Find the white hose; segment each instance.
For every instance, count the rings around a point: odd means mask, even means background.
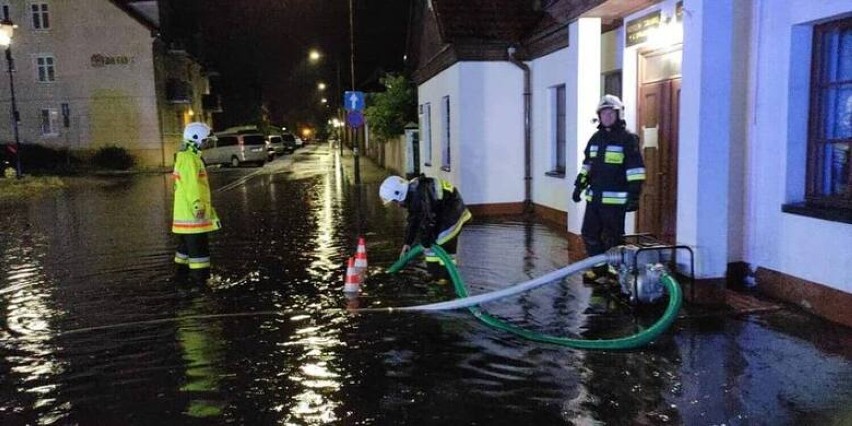
[[[444,302],[413,306],[394,308],[385,308],[380,310],[395,311],[436,311],[456,309],[477,305],[513,295],[530,290],[560,279],[564,277],[606,262],[608,258],[606,254],[602,254],[582,260],[529,281],[524,282],[499,290]]]

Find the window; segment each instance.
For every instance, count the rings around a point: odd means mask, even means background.
[[[815,206],[852,210],[852,168],[849,163],[852,152],[852,18],[816,26],[814,32],[811,89],[811,105],[808,150],[806,201]]]
[[[431,112],[431,103],[426,103],[421,106],[421,128],[423,131],[424,166],[431,166],[432,151]]]
[[[46,108],[41,110],[41,131],[43,136],[55,136],[59,134],[58,120],[59,114],[57,109],[53,108]]]
[[[614,95],[622,99],[622,75],[621,70],[615,70],[602,74],[603,83],[602,85],[603,93],[600,95],[610,94]]]
[[[49,55],[40,55],[36,57],[37,81],[42,82],[51,82],[55,81],[55,61],[53,56]]]
[[[0,14],[3,20],[10,20],[10,6],[7,4],[3,4],[1,5],[0,6]]]
[[[442,100],[442,122],[443,126],[442,139],[442,151],[441,149],[442,164],[441,168],[445,171],[450,171],[451,161],[451,150],[450,105],[450,96],[444,96]]]
[[[238,143],[237,137],[233,136],[227,136],[225,137],[219,137],[218,140],[217,146],[221,147],[237,145]]]
[[[551,171],[546,174],[550,176],[564,177],[566,168],[566,98],[565,85],[561,85],[551,88],[551,108],[552,114],[551,118],[552,122],[551,127],[552,132],[551,143]]]
[[[33,3],[30,5],[32,16],[32,21],[33,29],[40,30],[46,30],[50,28],[50,23],[47,3]]]

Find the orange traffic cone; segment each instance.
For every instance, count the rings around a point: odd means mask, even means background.
[[[356,293],[360,292],[361,278],[360,274],[358,270],[355,266],[355,258],[350,257],[348,261],[348,265],[346,273],[344,287],[343,291],[346,293]]]
[[[362,272],[366,270],[368,266],[367,255],[364,236],[360,236],[358,242],[357,249],[355,259],[355,267],[359,269]]]

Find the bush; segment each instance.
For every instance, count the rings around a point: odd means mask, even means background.
[[[124,148],[116,146],[106,146],[98,149],[91,159],[92,164],[97,168],[113,170],[127,170],[131,168],[135,165],[135,158]]]
[[[58,149],[37,144],[24,143],[20,145],[22,155],[21,159],[22,165],[22,169],[25,175],[37,174],[66,174],[74,171],[79,167],[82,162],[78,157],[77,154],[66,149]],[[17,149],[14,143],[0,144],[0,163],[7,161],[12,167],[16,167],[16,161],[15,152]]]

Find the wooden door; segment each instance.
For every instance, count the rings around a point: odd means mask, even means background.
[[[641,233],[650,233],[662,241],[671,244],[676,244],[677,196],[677,166],[678,146],[680,86],[679,66],[669,69],[648,71],[654,64],[654,56],[671,55],[671,51],[661,53],[655,52],[640,56],[640,72],[640,78],[651,76],[657,78],[647,78],[645,83],[639,83],[638,114],[637,132],[640,138],[646,170],[646,181],[644,186],[637,218],[637,231]]]

